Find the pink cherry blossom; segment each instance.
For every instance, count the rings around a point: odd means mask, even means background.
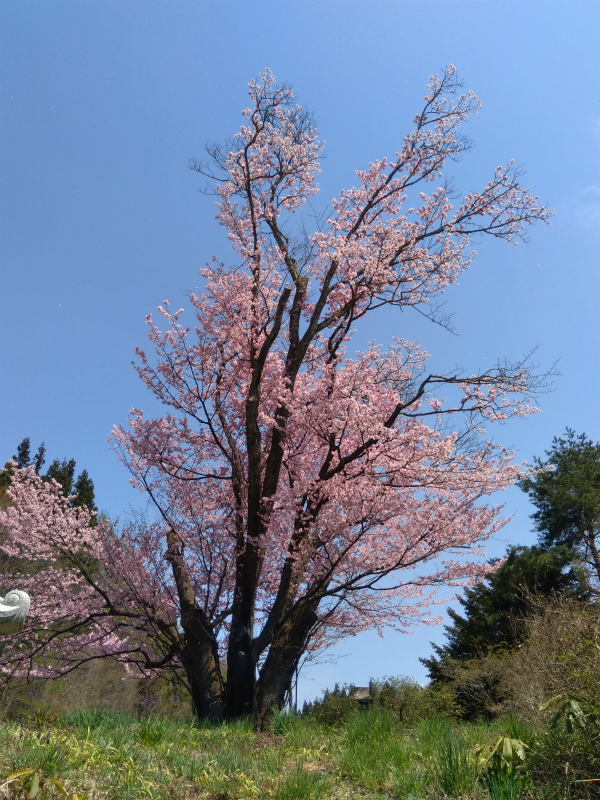
[[[340,192],[322,226],[310,235],[298,215],[317,190],[321,146],[311,116],[267,71],[249,85],[250,104],[240,131],[226,147],[209,147],[210,164],[192,163],[214,186],[219,222],[224,226],[235,254],[231,268],[214,261],[203,269],[204,292],[190,295],[191,310],[171,313],[166,299],[158,309],[161,328],[147,316],[153,358],[138,348],[138,374],[166,411],[161,418],[146,418],[142,410],[132,408],[128,426],[115,426],[112,439],[136,486],[149,497],[157,516],[153,522],[90,528],[88,511],[69,508],[56,485],[42,482],[31,470],[15,470],[10,493],[14,505],[0,516],[7,533],[2,552],[39,564],[38,574],[11,576],[32,598],[31,620],[21,633],[10,638],[0,659],[5,674],[61,675],[90,658],[109,656],[126,663],[132,675],[155,675],[170,669],[188,687],[198,714],[220,719],[254,712],[262,722],[281,703],[300,660],[360,631],[432,622],[435,588],[476,583],[492,568],[481,563],[482,544],[507,522],[486,498],[511,485],[522,474],[511,453],[487,438],[484,424],[534,412],[531,395],[538,386],[526,363],[501,363],[482,374],[433,374],[427,371],[428,355],[418,343],[396,338],[387,349],[373,342],[364,352],[347,352],[356,321],[384,306],[413,307],[439,321],[434,300],[474,262],[471,238],[487,234],[516,243],[534,221],[548,222],[551,212],[521,186],[513,164],[497,168],[488,184],[455,203],[442,176],[447,165],[469,149],[458,127],[480,107],[472,92],[462,93],[453,67],[430,79],[423,107],[397,153],[358,170],[356,185]],[[219,664],[227,663],[226,686]]]

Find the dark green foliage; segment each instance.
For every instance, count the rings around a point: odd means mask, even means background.
[[[510,658],[510,651],[497,649],[477,658],[471,658],[463,661],[451,658],[444,659],[440,669],[440,679],[432,684],[433,688],[441,688],[451,696],[456,716],[464,720],[473,721],[480,719],[493,719],[500,713],[507,698],[503,680]]]
[[[25,437],[17,448],[17,454],[12,456],[12,460],[16,462],[19,467],[22,468],[33,465],[37,474],[39,474],[41,468],[45,462],[45,454],[46,450],[44,442],[41,443],[32,461],[31,458],[30,441],[29,437]]]
[[[74,486],[74,498],[71,504],[75,507],[80,507],[85,506],[91,510],[96,510],[94,490],[94,484],[88,474],[87,470],[84,469],[78,477]],[[90,526],[95,527],[98,523],[97,517],[92,517],[90,521]]]
[[[430,679],[435,682],[447,680],[446,668],[450,660],[466,661],[486,654],[494,650],[510,648],[517,644],[521,636],[521,619],[531,612],[530,596],[568,595],[584,600],[589,593],[585,578],[572,550],[564,544],[548,550],[538,547],[512,547],[508,550],[506,562],[483,582],[474,588],[467,588],[460,602],[464,609],[464,616],[451,609],[449,614],[454,624],[445,628],[449,643],[443,646],[433,645],[436,655],[428,659],[420,659],[428,667]]]
[[[94,486],[93,482],[89,477],[87,470],[84,469],[78,477],[74,487],[75,500],[74,501],[74,506],[80,507],[84,505],[90,508],[94,508]]]
[[[60,461],[56,458],[50,465],[46,474],[46,477],[54,480],[61,485],[64,495],[69,496],[72,494],[76,463],[74,459]]]
[[[24,468],[30,464],[30,441],[29,437],[25,437],[22,441],[17,448],[17,455],[13,455],[13,459],[17,464],[20,468]]]
[[[39,447],[37,452],[32,462],[36,474],[40,473],[41,468],[45,462],[45,454],[46,450],[44,442],[42,442]]]
[[[536,478],[523,481],[520,487],[526,492],[537,509],[533,515],[541,546],[548,548],[558,544],[577,549],[600,584],[600,443],[594,443],[583,434],[577,435],[568,428],[564,437],[555,437],[550,450],[546,451],[547,459],[535,459],[536,469],[554,465],[554,470],[537,474]]]
[[[338,725],[345,721],[358,710],[358,703],[351,695],[352,687],[345,685],[342,688],[336,683],[333,691],[325,690],[323,697],[319,700],[309,703],[305,701],[302,711],[303,714],[312,715],[320,722],[327,725]]]
[[[53,479],[60,485],[65,496],[72,498],[70,503],[71,507],[81,507],[85,505],[91,511],[96,511],[94,489],[94,484],[85,468],[75,480],[76,461],[72,459],[54,459],[43,478],[47,480]],[[17,446],[17,454],[11,459],[16,462],[21,469],[32,465],[38,475],[44,463],[46,450],[44,442],[41,443],[32,461],[31,449],[30,440],[28,436]],[[8,463],[0,474],[0,490],[6,490],[10,483],[10,470]],[[97,521],[94,517],[90,524],[94,527]]]

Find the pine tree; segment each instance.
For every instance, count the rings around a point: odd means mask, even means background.
[[[95,502],[94,484],[85,468],[75,480],[76,460],[72,459],[54,459],[43,477],[44,481],[53,479],[60,485],[65,496],[72,497],[70,507],[81,507],[85,505],[91,511],[98,511]],[[31,455],[31,443],[29,437],[25,437],[17,447],[17,454],[12,456],[12,460],[16,462],[20,469],[33,465],[35,472],[39,475],[45,462],[46,447],[43,441],[32,460]],[[5,493],[10,484],[11,474],[11,469],[8,462],[0,473],[0,488],[2,505],[6,506],[8,500]],[[94,516],[90,524],[94,527],[98,523]]]
[[[92,480],[89,476],[87,470],[84,469],[78,477],[74,487],[74,498],[71,504],[76,507],[86,506],[91,510],[97,510],[95,503],[94,484]],[[90,521],[90,525],[94,528],[97,524],[97,518],[93,517]]]
[[[583,434],[578,435],[568,428],[564,437],[555,437],[550,450],[546,451],[546,459],[535,459],[536,468],[546,468],[552,465],[554,469],[538,473],[535,479],[524,480],[520,487],[526,491],[537,510],[532,516],[539,534],[539,545],[546,548],[561,544],[577,550],[593,576],[596,588],[600,588],[600,443],[595,444]]]
[[[45,462],[45,454],[46,450],[44,441],[42,442],[39,447],[35,457],[34,456],[33,463],[32,461],[36,474],[40,473],[41,468]]]
[[[541,547],[510,547],[505,563],[476,587],[466,589],[464,596],[459,600],[464,610],[464,616],[453,610],[448,611],[453,623],[445,628],[448,641],[444,646],[432,645],[436,655],[420,661],[428,668],[430,680],[443,683],[446,679],[446,668],[452,660],[465,661],[479,657],[499,648],[511,648],[518,643],[521,632],[520,620],[531,612],[529,594],[548,596],[555,594],[567,595],[587,600],[589,589],[585,574],[578,564],[576,554],[567,545],[559,545],[549,550]]]
[[[67,496],[73,495],[73,487],[76,463],[74,459],[60,461],[56,458],[47,470],[47,478],[56,480],[61,486],[64,494]]]
[[[46,450],[44,442],[41,443],[32,462],[30,452],[30,437],[25,437],[17,447],[17,455],[13,455],[12,460],[16,462],[19,468],[24,468],[33,464],[36,474],[40,473],[41,468],[45,462],[45,454]],[[0,471],[0,491],[5,491],[10,482],[10,470],[7,463],[2,471]]]
[[[30,441],[29,437],[25,437],[22,441],[17,448],[17,455],[13,456],[13,460],[17,462],[17,463],[20,468],[24,468],[30,464]]]

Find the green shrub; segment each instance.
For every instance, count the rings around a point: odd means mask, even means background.
[[[333,691],[326,690],[322,698],[309,703],[305,702],[303,707],[302,714],[314,716],[320,723],[330,726],[339,725],[346,721],[355,713],[359,710],[357,701],[351,695],[352,687],[345,684],[342,688],[336,683]]]
[[[370,692],[375,704],[383,708],[392,715],[396,722],[409,724],[421,719],[444,715],[452,718],[456,716],[456,712],[453,695],[442,685],[423,687],[416,681],[410,678],[402,677],[386,677],[378,681],[371,679],[370,684]]]
[[[375,704],[383,708],[399,722],[410,722],[425,715],[422,701],[423,689],[416,681],[406,677],[386,677],[379,681],[370,680],[370,692]]]

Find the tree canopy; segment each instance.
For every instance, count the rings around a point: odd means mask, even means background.
[[[333,200],[329,216],[310,234],[298,213],[317,192],[321,145],[311,116],[268,71],[249,84],[249,102],[240,131],[225,146],[209,145],[207,163],[193,162],[217,197],[218,217],[234,250],[232,267],[215,261],[203,270],[204,292],[189,295],[195,320],[188,326],[166,300],[159,306],[160,326],[147,317],[153,357],[138,349],[140,378],[169,411],[155,419],[134,408],[128,425],[114,428],[114,442],[137,487],[147,494],[156,511],[156,521],[125,525],[109,537],[102,524],[90,529],[87,508],[69,508],[54,484],[43,483],[32,467],[17,469],[10,489],[15,505],[1,516],[15,551],[48,556],[58,550],[72,565],[62,581],[70,601],[62,608],[53,603],[56,573],[35,576],[39,603],[20,639],[3,654],[4,663],[32,669],[31,658],[53,653],[38,670],[54,676],[94,657],[116,657],[144,676],[174,669],[189,689],[197,715],[218,719],[254,713],[262,725],[283,701],[300,659],[346,636],[391,625],[401,630],[427,616],[436,586],[475,582],[490,570],[480,559],[482,543],[504,525],[497,507],[484,500],[523,476],[511,453],[488,440],[485,425],[533,412],[532,395],[541,386],[525,362],[502,362],[480,374],[428,372],[428,355],[417,342],[396,338],[387,350],[374,343],[358,355],[346,353],[357,321],[385,306],[413,309],[441,322],[436,299],[473,263],[472,238],[487,235],[517,243],[535,221],[547,222],[552,213],[521,185],[513,163],[496,168],[486,185],[455,202],[444,172],[448,161],[458,161],[471,145],[458,128],[480,106],[472,92],[464,92],[452,65],[429,81],[424,104],[392,159],[379,158],[357,173],[356,183]],[[39,647],[35,631],[50,621],[61,623],[61,635]]]

